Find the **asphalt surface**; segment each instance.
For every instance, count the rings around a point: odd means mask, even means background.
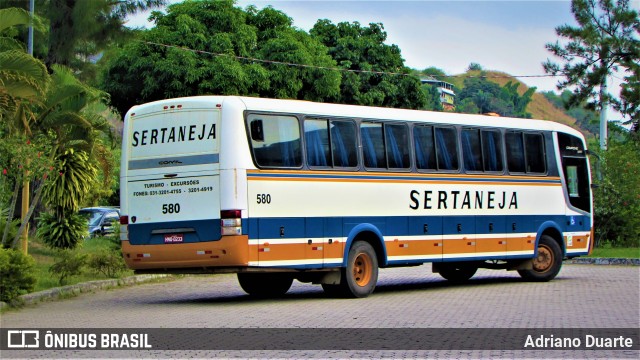
[[[40,303],[2,313],[1,328],[76,329],[168,328],[180,335],[180,329],[307,329],[300,334],[309,335],[308,329],[318,329],[318,341],[327,341],[323,334],[332,329],[347,329],[361,339],[367,339],[367,329],[453,329],[454,344],[457,335],[477,338],[478,349],[445,349],[441,350],[415,349],[399,340],[397,348],[369,350],[347,345],[345,349],[311,350],[291,350],[280,347],[273,350],[212,349],[192,350],[164,350],[162,344],[155,350],[4,350],[2,358],[212,358],[506,358],[640,358],[640,351],[626,349],[552,350],[496,349],[490,343],[495,340],[486,337],[489,331],[471,329],[524,329],[578,329],[597,333],[598,329],[640,329],[640,266],[605,266],[565,264],[557,278],[549,283],[524,283],[516,272],[481,270],[465,285],[453,285],[432,273],[429,265],[414,267],[381,270],[376,291],[366,299],[334,299],[326,297],[319,286],[295,282],[288,294],[284,298],[263,300],[250,298],[241,290],[234,275],[191,276],[165,281],[82,294],[72,298]]]

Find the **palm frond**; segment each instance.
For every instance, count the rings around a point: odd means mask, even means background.
[[[30,17],[29,12],[23,9],[17,8],[7,8],[3,9],[0,9],[0,32],[11,27],[18,25],[28,25]]]

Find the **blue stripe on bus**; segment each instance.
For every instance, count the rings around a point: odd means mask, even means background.
[[[383,236],[413,236],[436,235],[466,235],[475,234],[486,235],[494,233],[499,234],[522,233],[537,233],[541,226],[547,222],[554,224],[561,232],[584,231],[589,231],[591,227],[589,216],[539,215],[487,215],[467,216],[416,216],[358,217],[278,218],[254,218],[248,219],[249,239],[269,239],[276,243],[280,239],[334,237],[347,237],[353,228],[361,224],[369,224],[374,228],[378,229]]]
[[[553,215],[471,215],[467,216],[433,216],[327,217],[305,218],[300,217],[272,218],[257,218],[243,219],[242,232],[250,239],[266,239],[275,244],[281,239],[348,237],[357,228],[368,228],[384,237],[401,236],[412,236],[469,235],[476,234],[480,235],[522,233],[537,233],[541,227],[556,227],[560,232],[591,231],[591,218],[586,215],[575,216]],[[132,245],[164,244],[164,234],[180,233],[184,235],[183,242],[188,243],[220,240],[220,219],[216,219],[138,224],[128,224],[129,238]],[[195,231],[173,232],[170,229],[186,229],[191,228]]]

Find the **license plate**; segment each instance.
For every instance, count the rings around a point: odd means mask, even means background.
[[[176,243],[182,243],[184,239],[184,235],[182,234],[168,234],[164,236],[164,242],[165,244]]]

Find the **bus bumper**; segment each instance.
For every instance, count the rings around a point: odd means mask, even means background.
[[[128,240],[122,241],[122,251],[124,259],[128,267],[134,270],[149,269],[197,268],[206,267],[244,267],[248,265],[249,255],[248,236],[223,236],[219,241],[173,244],[147,245],[131,245]]]

